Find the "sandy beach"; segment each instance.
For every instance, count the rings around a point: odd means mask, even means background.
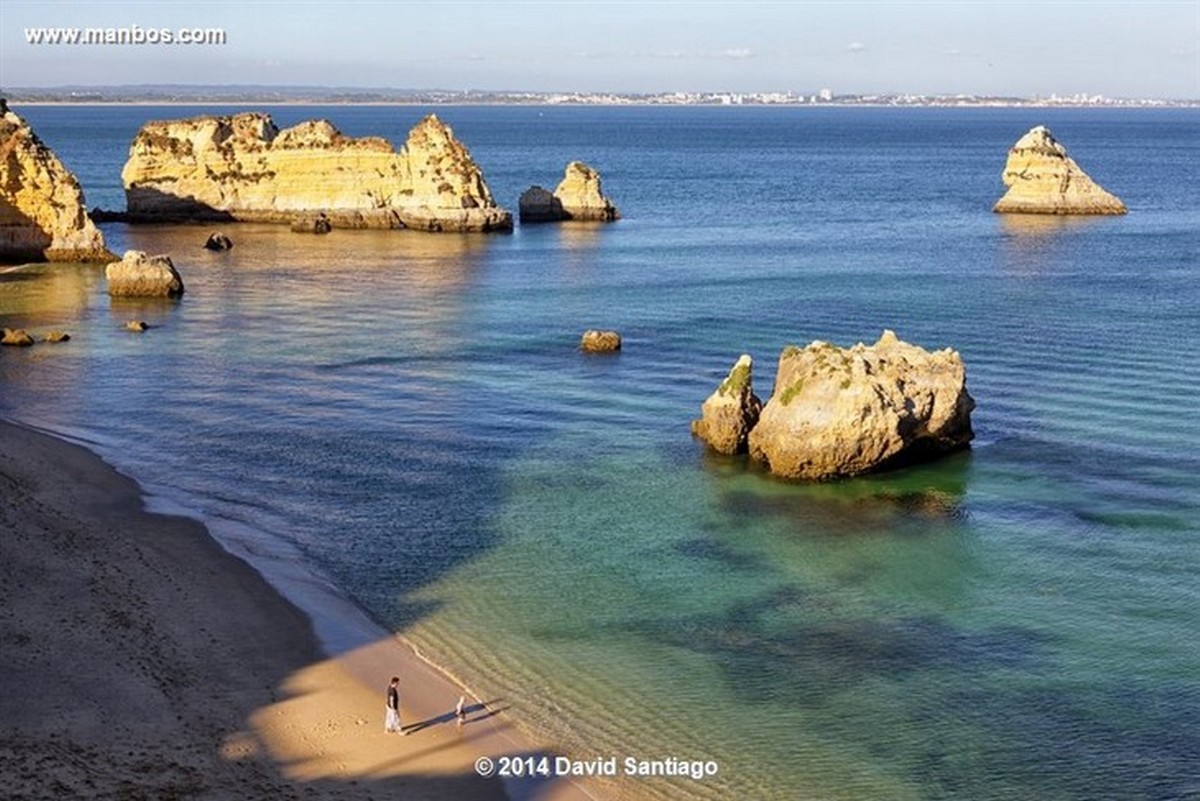
[[[139,486],[84,448],[10,422],[0,422],[0,779],[9,798],[234,798],[575,799],[595,796],[581,785],[565,781],[516,782],[480,777],[474,769],[477,758],[553,753],[516,730],[504,699],[468,699],[467,722],[459,726],[452,711],[463,690],[395,638],[386,637],[331,657],[323,653],[309,618],[276,592],[254,569],[216,544],[201,522],[146,512]],[[383,732],[384,689],[390,674],[402,676],[402,721],[410,733],[404,737]]]

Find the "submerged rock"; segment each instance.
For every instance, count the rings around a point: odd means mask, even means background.
[[[566,219],[566,215],[561,202],[554,194],[540,186],[533,185],[520,196],[518,205],[519,219],[522,224],[556,222]]]
[[[691,427],[693,434],[703,440],[717,452],[729,455],[746,452],[748,435],[758,421],[762,406],[761,400],[752,392],[752,358],[748,355],[741,355],[725,379],[703,404],[701,418],[692,422]]]
[[[290,230],[297,233],[305,233],[321,235],[330,233],[333,225],[325,213],[319,213],[314,215],[305,215],[298,218],[291,223]]]
[[[145,124],[134,139],[122,174],[130,219],[140,221],[173,220],[241,220],[289,223],[301,217],[325,210],[333,226],[383,228],[409,227],[428,231],[487,231],[512,229],[511,214],[497,207],[479,169],[451,129],[433,115],[426,116],[412,130],[399,153],[382,137],[348,138],[326,120],[308,121],[280,131],[268,114],[250,112],[229,116],[206,116]]]
[[[0,345],[9,346],[26,347],[34,345],[34,338],[23,329],[14,329],[4,328],[2,337],[0,337]]]
[[[184,290],[182,279],[168,256],[164,255],[149,256],[141,251],[127,251],[121,261],[110,263],[106,268],[106,277],[109,295],[115,297],[176,297],[183,294]]]
[[[1009,152],[1002,180],[1009,189],[993,208],[994,212],[1011,213],[1104,215],[1126,214],[1126,207],[1122,201],[1096,184],[1067,154],[1066,150],[1044,126],[1037,126],[1021,137]]]
[[[205,249],[213,251],[226,251],[232,249],[233,243],[229,237],[222,233],[218,232],[211,233],[203,246]]]
[[[139,320],[130,320],[125,323],[124,329],[133,332],[141,333],[147,330],[149,326],[146,322]]]
[[[13,262],[40,261],[105,261],[115,257],[106,248],[102,235],[87,215],[79,182],[20,117],[6,108],[0,115],[0,261]]]
[[[967,446],[973,436],[969,417],[975,403],[966,390],[965,368],[960,355],[951,349],[932,352],[899,340],[892,331],[885,331],[876,345],[842,348],[818,340],[804,348],[787,347],[780,356],[774,389],[748,439],[750,456],[764,463],[772,473],[788,478],[825,479],[855,475],[938,456]]]
[[[59,343],[68,341],[71,339],[70,335],[66,332],[58,330],[50,330],[44,337],[44,341],[47,343]]]
[[[600,174],[585,163],[573,161],[566,166],[564,177],[555,190],[554,195],[561,205],[566,220],[611,222],[619,218],[619,213],[615,205],[602,192]]]
[[[622,344],[621,336],[617,331],[589,330],[584,332],[581,338],[580,348],[584,351],[598,353],[620,351]]]

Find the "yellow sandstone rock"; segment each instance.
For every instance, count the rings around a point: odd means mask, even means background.
[[[758,421],[762,406],[760,399],[752,392],[752,358],[745,354],[740,357],[724,380],[702,405],[702,417],[691,423],[692,433],[703,440],[714,450],[720,453],[731,455],[746,452],[748,434]]]
[[[851,476],[940,455],[966,446],[974,436],[969,419],[975,403],[966,389],[964,364],[959,354],[950,349],[934,352],[900,341],[892,331],[885,331],[876,345],[842,348],[818,340],[803,348],[787,347],[780,356],[774,389],[748,439],[750,455],[768,466],[772,473],[788,478],[823,479]]]
[[[168,255],[148,255],[144,251],[126,251],[122,260],[108,264],[106,268],[106,279],[109,295],[113,297],[137,297],[142,298],[155,297],[176,298],[184,293],[184,283]]]
[[[1013,213],[1107,215],[1126,214],[1126,208],[1122,201],[1096,184],[1067,154],[1066,150],[1044,126],[1037,126],[1021,137],[1009,152],[1002,180],[1009,189],[993,208],[994,212]]]
[[[597,330],[593,329],[585,331],[581,337],[580,347],[582,351],[593,353],[606,353],[619,351],[623,343],[619,332],[608,330]]]
[[[280,132],[268,114],[249,112],[230,116],[208,116],[148,123],[137,133],[122,173],[130,219],[140,221],[195,219],[290,222],[324,212],[335,227],[410,228],[434,231],[487,231],[512,229],[512,215],[497,207],[477,165],[449,127],[431,114],[415,125],[399,153],[382,137],[348,138],[326,120],[307,121]]]
[[[573,161],[566,166],[564,177],[554,192],[554,196],[561,203],[564,219],[586,221],[614,221],[620,216],[616,207],[608,198],[603,195],[599,173],[583,162]]]
[[[105,247],[103,237],[86,213],[81,189],[77,180],[23,120],[4,105],[0,105],[0,260],[10,262],[43,261],[105,261],[114,257]]]

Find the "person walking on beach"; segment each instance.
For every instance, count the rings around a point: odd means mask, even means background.
[[[387,689],[386,713],[385,722],[385,733],[399,732],[403,735],[407,734],[401,725],[400,718],[400,699],[398,687],[400,677],[393,676]]]

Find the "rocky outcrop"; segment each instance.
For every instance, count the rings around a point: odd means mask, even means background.
[[[51,330],[45,334],[43,341],[52,344],[66,342],[70,340],[71,338],[69,333],[59,330]]]
[[[692,422],[692,433],[704,441],[713,449],[720,453],[731,455],[746,452],[748,435],[758,421],[762,406],[761,400],[752,392],[752,358],[748,355],[742,355],[724,380],[702,405],[701,418]]]
[[[382,137],[348,138],[326,120],[309,121],[280,131],[268,114],[249,112],[230,116],[208,116],[148,123],[136,134],[123,173],[129,219],[136,221],[187,220],[238,220],[286,222],[324,210],[335,227],[374,228],[407,227],[431,231],[487,231],[512,229],[512,215],[497,207],[477,165],[449,127],[430,114],[412,129],[399,153]]]
[[[566,220],[611,222],[619,218],[619,213],[615,205],[603,195],[600,176],[594,169],[581,162],[573,161],[566,166],[564,177],[554,192],[554,197],[560,202]]]
[[[168,256],[164,255],[149,256],[142,251],[127,251],[121,261],[110,263],[106,268],[106,278],[109,295],[115,297],[176,297],[183,294],[184,286],[181,278]]]
[[[1096,184],[1067,154],[1066,150],[1044,126],[1037,126],[1021,137],[1009,152],[1002,178],[1009,191],[994,205],[994,212],[1075,215],[1114,215],[1127,213],[1122,201]]]
[[[40,261],[105,261],[115,257],[105,247],[102,235],[87,215],[79,182],[20,117],[6,109],[0,116],[0,261],[13,262]]]
[[[8,346],[25,347],[32,346],[35,341],[29,333],[23,329],[14,329],[4,328],[0,340],[0,345]]]
[[[582,334],[580,347],[584,352],[603,353],[619,351],[622,345],[621,335],[617,332],[609,330],[587,330]]]
[[[533,185],[520,196],[518,205],[519,219],[522,224],[558,222],[567,218],[561,202],[554,194],[540,186]]]
[[[214,232],[208,237],[202,248],[212,251],[226,251],[232,249],[233,243],[231,239],[225,234],[218,232]]]
[[[764,463],[772,473],[788,478],[825,479],[855,475],[925,459],[965,447],[973,437],[969,416],[975,405],[965,386],[965,367],[959,354],[950,349],[934,352],[900,341],[893,332],[887,330],[876,344],[842,348],[818,340],[804,348],[787,347],[780,356],[774,389],[748,439],[750,456]]]
[[[132,332],[141,333],[146,331],[150,326],[145,322],[140,320],[129,320],[124,324],[124,329]]]

